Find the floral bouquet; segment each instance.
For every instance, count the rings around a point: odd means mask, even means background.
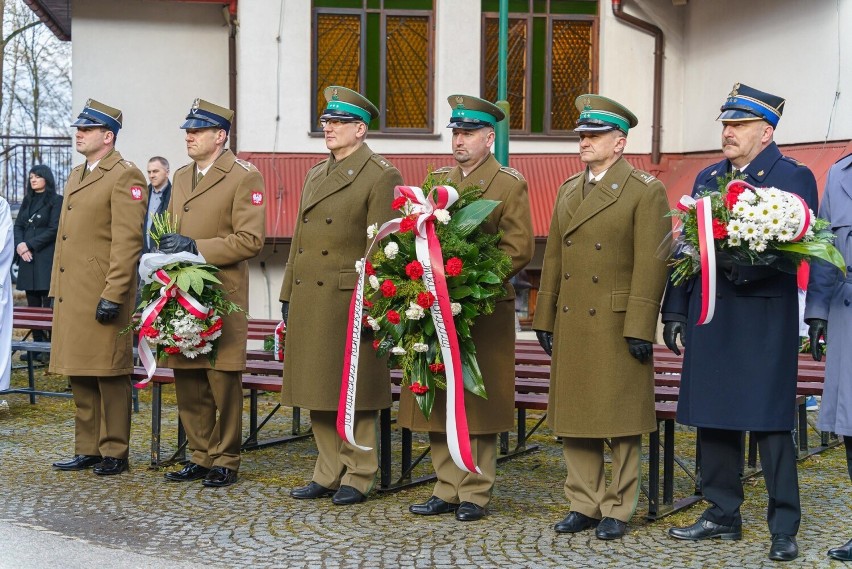
[[[141,294],[141,302],[137,310],[141,311],[141,319],[127,328],[139,333],[139,355],[148,377],[136,386],[143,386],[148,382],[156,369],[156,361],[167,356],[179,354],[191,359],[205,354],[211,363],[215,362],[218,338],[222,335],[222,316],[235,311],[245,312],[238,305],[226,299],[224,291],[218,285],[222,282],[214,275],[220,269],[206,263],[201,255],[183,252],[177,254],[147,253],[140,260],[139,274],[144,284]],[[177,232],[176,226],[169,214],[155,215],[152,224],[151,237],[157,244],[164,233]]]
[[[412,391],[425,417],[430,417],[437,389],[447,389],[445,366],[432,312],[437,300],[424,283],[424,266],[418,259],[415,243],[415,226],[422,206],[408,197],[400,196],[395,199],[392,207],[403,215],[399,230],[380,240],[381,247],[366,264],[365,268],[372,293],[365,302],[370,314],[363,319],[375,334],[373,346],[378,356],[389,355],[388,365],[403,369],[402,384]],[[471,337],[471,329],[477,316],[493,313],[498,298],[505,294],[503,283],[511,270],[511,258],[498,248],[500,235],[483,232],[480,225],[500,202],[481,199],[482,189],[473,186],[460,191],[458,200],[447,209],[435,209],[435,231],[445,263],[443,267],[450,304],[450,309],[457,333],[464,388],[481,397],[487,397],[476,357],[476,349]],[[424,184],[423,194],[428,196],[434,187],[444,185],[445,181],[430,174]]]
[[[825,219],[817,218],[798,195],[774,188],[756,188],[742,180],[720,177],[720,191],[702,193],[697,200],[685,195],[669,215],[678,219],[682,225],[681,233],[674,243],[674,253],[670,261],[673,268],[672,282],[677,285],[700,273],[702,269],[702,258],[706,259],[706,251],[712,250],[715,255],[726,254],[741,264],[760,265],[771,265],[788,272],[795,272],[801,261],[816,258],[829,262],[845,272],[842,255],[833,245],[834,237]]]

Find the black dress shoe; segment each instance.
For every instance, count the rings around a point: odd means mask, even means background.
[[[129,470],[129,463],[127,459],[121,459],[110,457],[104,457],[101,463],[94,466],[93,470],[94,474],[103,476],[110,475],[116,475]]]
[[[597,527],[595,534],[598,539],[605,540],[610,540],[619,539],[623,537],[627,529],[627,523],[617,519],[609,517],[603,517]]]
[[[596,527],[600,522],[600,520],[590,517],[576,511],[572,511],[566,516],[564,520],[555,524],[553,529],[558,533],[576,533],[588,529]]]
[[[852,561],[852,539],[844,545],[836,548],[830,549],[827,553],[828,556],[835,559],[845,561]]]
[[[228,468],[217,466],[215,466],[209,470],[202,483],[206,487],[225,487],[234,484],[237,480],[237,472]]]
[[[459,505],[455,515],[456,519],[463,522],[479,520],[485,516],[486,512],[485,508],[476,504],[471,502],[463,501]]]
[[[94,465],[98,464],[103,460],[102,457],[95,455],[75,455],[72,459],[62,462],[56,462],[52,464],[53,467],[64,471],[71,471],[82,470],[93,467]]]
[[[366,500],[366,495],[365,495],[353,487],[345,485],[341,485],[338,490],[333,494],[332,501],[334,505],[350,505],[360,503]]]
[[[210,470],[209,469],[195,463],[190,462],[183,467],[180,471],[174,471],[165,473],[164,478],[169,481],[181,482],[198,480],[206,477]]]
[[[308,485],[295,488],[290,491],[290,496],[297,499],[315,499],[328,496],[334,494],[334,490],[325,487],[317,483],[312,481]]]
[[[409,511],[414,514],[421,515],[436,515],[454,512],[459,508],[459,504],[449,503],[435,496],[431,496],[426,502],[418,504],[414,504],[409,507]]]
[[[799,550],[794,536],[780,534],[776,534],[772,536],[771,544],[768,556],[770,560],[781,561],[791,561],[798,557]]]
[[[742,529],[741,525],[733,525],[729,526],[718,524],[701,517],[698,521],[690,526],[670,528],[667,533],[672,537],[678,539],[695,541],[714,538],[720,538],[724,540],[740,540],[742,537]]]

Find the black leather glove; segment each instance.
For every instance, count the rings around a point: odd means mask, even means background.
[[[97,307],[95,317],[99,323],[106,323],[113,320],[118,317],[119,312],[121,305],[102,298],[101,298]]]
[[[815,361],[821,361],[822,357],[822,348],[819,341],[821,336],[827,340],[827,331],[828,323],[826,320],[817,318],[812,318],[807,320],[809,327],[808,334],[811,346],[811,355]]]
[[[553,333],[539,330],[535,330],[536,336],[539,343],[546,353],[550,356],[552,355],[553,337]]]
[[[287,301],[282,301],[281,304],[281,311],[282,319],[286,326],[287,322],[289,313],[289,302]]]
[[[665,345],[674,353],[679,356],[681,352],[677,345],[676,340],[679,335],[681,343],[685,348],[686,344],[686,326],[684,322],[680,321],[666,321],[664,325],[663,337]]]
[[[626,338],[628,345],[629,351],[632,356],[642,363],[645,363],[651,359],[653,352],[653,346],[651,342],[645,340],[629,337]]]
[[[183,235],[174,233],[169,233],[163,235],[160,239],[159,247],[158,248],[161,253],[173,254],[186,251],[195,254],[199,253],[198,252],[195,241],[192,239]]]

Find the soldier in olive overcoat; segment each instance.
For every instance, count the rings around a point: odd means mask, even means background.
[[[118,474],[128,469],[131,402],[130,374],[133,368],[131,335],[119,333],[130,323],[136,290],[136,266],[142,246],[141,224],[146,210],[145,178],[141,171],[115,151],[115,140],[122,123],[122,111],[90,99],[72,126],[76,127],[75,143],[77,151],[86,157],[87,163],[73,168],[66,183],[54,255],[49,296],[54,297],[54,310],[50,372],[69,376],[75,403],[75,458],[52,465],[61,470],[80,470],[94,466],[94,473],[102,475]]]
[[[359,93],[333,85],[324,90],[328,105],[320,118],[330,156],[309,171],[304,183],[295,230],[281,288],[282,316],[287,326],[284,359],[282,401],[285,405],[309,409],[318,455],[312,479],[308,485],[293,489],[290,494],[297,499],[314,499],[333,494],[334,504],[345,505],[362,502],[374,484],[378,463],[376,451],[362,451],[339,438],[336,428],[350,301],[358,278],[355,262],[363,257],[368,243],[367,227],[391,219],[394,187],[403,183],[399,171],[383,157],[374,153],[364,142],[369,122],[378,117],[378,109]],[[378,411],[391,405],[390,380],[386,362],[374,357],[370,341],[363,335],[361,344],[354,435],[359,444],[375,449]]]
[[[552,353],[551,380],[547,419],[556,436],[561,436],[567,471],[565,494],[571,505],[571,513],[554,527],[559,533],[573,533],[595,527],[598,539],[620,539],[636,507],[640,490],[641,435],[656,430],[652,346],[655,336],[659,307],[666,280],[666,263],[655,254],[670,231],[667,194],[661,181],[633,167],[623,156],[628,130],[637,124],[636,116],[617,102],[597,95],[582,95],[575,100],[580,116],[576,130],[580,136],[580,158],[588,167],[565,182],[558,191],[546,248],[533,326],[545,350]],[[612,442],[612,481],[607,488],[604,472],[604,438]]]
[[[159,251],[166,253],[185,251],[201,254],[205,261],[221,269],[217,274],[227,298],[248,312],[249,272],[247,262],[261,251],[265,236],[265,195],[263,178],[252,164],[239,159],[226,147],[234,111],[197,98],[181,128],[186,130],[187,152],[194,161],[175,172],[169,212],[178,218],[180,233],[164,235],[160,241]],[[247,322],[246,313],[233,312],[223,316],[222,334],[219,338],[215,364],[206,357],[187,358],[180,354],[167,357],[164,365],[174,369],[176,394],[180,416],[187,433],[188,445],[192,453],[191,461],[180,471],[165,473],[166,480],[179,482],[203,479],[203,486],[222,487],[235,483],[240,463],[243,399],[241,378],[246,362]]]
[[[504,284],[507,293],[497,301],[494,312],[477,318],[471,331],[487,396],[487,400],[465,391],[465,406],[474,461],[483,474],[464,472],[456,466],[449,452],[446,433],[446,391],[437,392],[430,420],[426,420],[410,390],[402,390],[398,422],[402,427],[429,432],[432,460],[438,479],[431,496],[425,503],[411,505],[410,512],[420,515],[433,515],[454,512],[459,521],[474,521],[482,518],[491,497],[496,475],[497,433],[512,430],[514,422],[514,353],[515,333],[514,290],[508,280],[527,265],[534,251],[531,217],[526,181],[516,170],[501,166],[491,153],[494,137],[494,126],[505,118],[503,111],[488,101],[465,95],[452,95],[448,99],[452,112],[448,128],[452,128],[452,149],[458,165],[437,170],[435,174],[445,176],[450,185],[458,189],[476,185],[484,190],[482,198],[500,202],[480,227],[487,233],[503,233],[498,247],[511,257],[512,269]]]

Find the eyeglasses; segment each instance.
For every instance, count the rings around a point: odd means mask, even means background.
[[[319,122],[320,127],[324,130],[327,126],[333,130],[339,129],[341,125],[350,124],[354,124],[359,121],[347,121],[335,119],[321,119]]]

